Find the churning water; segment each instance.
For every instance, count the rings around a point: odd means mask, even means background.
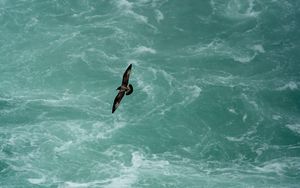
[[[300,180],[300,1],[296,0],[0,0],[0,187],[93,187],[113,188],[142,187],[176,187],[180,188],[217,187],[299,187]],[[134,88],[133,94],[125,97],[115,113],[111,113],[112,103],[117,93],[116,88],[120,85],[123,72],[129,64],[133,64],[130,81]]]

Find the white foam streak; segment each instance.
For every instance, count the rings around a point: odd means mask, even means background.
[[[32,184],[41,184],[45,182],[46,178],[44,177],[40,178],[29,178],[28,181]]]
[[[191,102],[195,100],[195,99],[199,97],[202,90],[199,86],[195,85],[191,85],[193,86],[189,86],[185,87],[188,89],[185,91],[190,91],[187,93],[190,93],[190,96],[188,96],[187,95],[186,100]]]
[[[108,188],[113,188],[117,187],[124,188],[130,187],[135,184],[138,180],[140,175],[145,173],[148,174],[152,174],[157,171],[160,172],[169,166],[169,162],[164,160],[158,160],[155,155],[154,155],[149,158],[145,157],[143,153],[139,151],[133,151],[131,154],[131,165],[126,165],[120,164],[121,168],[118,176],[110,179],[108,184],[103,187]],[[106,152],[110,157],[124,156],[123,155],[123,153],[119,153],[118,150],[113,149]]]
[[[258,52],[261,53],[265,53],[264,47],[260,44],[257,44],[253,46],[253,49]]]
[[[63,144],[63,145],[59,147],[55,147],[54,150],[56,152],[61,152],[66,150],[71,146],[72,142],[73,141],[69,141]]]
[[[284,171],[284,168],[288,167],[283,163],[275,162],[274,163],[272,162],[273,163],[268,163],[266,164],[262,167],[256,167],[256,169],[262,172],[267,173],[275,173],[279,175],[282,175]]]
[[[244,122],[245,122],[248,116],[246,115],[248,114],[244,114],[242,119],[243,121]]]
[[[218,39],[214,39],[208,43],[203,43],[201,42],[195,45],[188,46],[185,50],[187,53],[193,56],[202,56],[204,57],[209,56],[207,57],[214,56],[222,56],[233,59],[234,61],[242,63],[248,63],[254,60],[258,54],[266,52],[261,44],[255,44],[247,46],[240,47],[238,46],[233,46],[222,40]]]
[[[227,5],[226,10],[225,8],[225,13],[224,15],[232,19],[238,19],[255,18],[261,13],[253,10],[254,6],[254,0],[231,0]],[[246,10],[245,7],[248,7]]]
[[[252,55],[254,56],[233,56],[233,59],[238,62],[243,63],[248,63],[252,61],[256,56],[256,54]]]
[[[300,124],[287,124],[286,127],[290,129],[292,131],[300,135]]]
[[[133,8],[133,3],[129,2],[126,0],[118,0],[116,1],[115,1],[117,5],[117,6],[120,10],[124,11],[124,13],[131,16],[137,20],[138,21],[143,23],[147,23],[148,22],[148,18],[142,15],[136,13],[132,10]]]
[[[143,54],[147,53],[152,54],[156,54],[156,50],[148,47],[142,46],[140,46],[134,49],[134,53],[139,54]]]
[[[132,166],[130,167],[124,167],[122,171],[121,170],[121,175],[112,179],[110,184],[105,186],[105,188],[114,188],[116,187],[121,188],[125,188],[129,187],[137,181],[138,177],[138,168],[142,165],[143,161],[142,156],[136,153],[133,153],[131,163],[132,161]]]
[[[132,3],[131,3],[126,0],[118,0],[117,3],[118,8],[120,9],[131,10],[132,8]]]
[[[94,187],[98,187],[103,184],[107,182],[108,181],[94,181],[85,183],[81,183],[68,181],[66,182],[62,185],[58,187],[61,188],[83,188]]]
[[[238,114],[234,108],[228,108],[228,110],[229,112],[237,115]]]
[[[122,128],[125,127],[126,123],[122,122],[115,122],[113,127],[111,127],[107,128],[107,125],[101,124],[100,125],[102,131],[98,133],[96,137],[100,139],[104,139],[111,138],[111,137],[113,134],[113,133]]]
[[[159,23],[164,19],[164,15],[163,14],[160,10],[156,9],[155,12],[155,17],[157,22]]]
[[[244,140],[244,137],[237,138],[235,137],[226,137],[227,140],[234,142],[240,142]]]
[[[296,82],[292,81],[291,81],[287,83],[283,86],[276,89],[280,91],[287,90],[297,90],[298,88],[298,84]]]

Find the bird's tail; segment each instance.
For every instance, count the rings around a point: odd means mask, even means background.
[[[129,85],[129,89],[126,93],[126,95],[130,95],[133,91],[133,87],[130,83]]]

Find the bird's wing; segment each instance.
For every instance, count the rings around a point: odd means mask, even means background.
[[[129,78],[131,71],[132,64],[130,64],[126,70],[123,75],[122,86],[123,86],[127,87],[129,79]]]
[[[119,106],[122,99],[125,93],[125,91],[120,91],[116,97],[115,97],[112,109],[112,113],[114,113],[114,112],[118,107]]]

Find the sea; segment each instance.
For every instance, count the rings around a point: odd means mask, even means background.
[[[300,188],[300,0],[0,0],[0,188],[199,188]],[[132,67],[129,81],[135,91],[130,95],[125,95],[116,111],[112,114],[112,107],[125,70],[131,63]]]

